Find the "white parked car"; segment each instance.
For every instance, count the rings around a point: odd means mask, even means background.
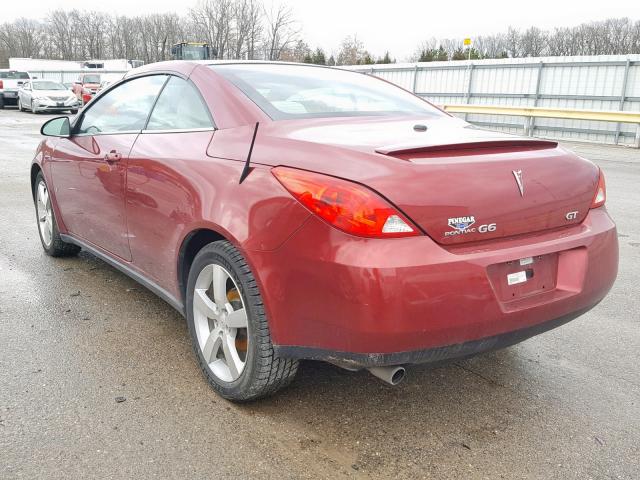
[[[14,70],[0,69],[0,109],[3,109],[7,105],[16,105],[18,97],[18,89],[26,82],[30,81],[30,76],[28,72]]]
[[[74,93],[70,91],[61,83],[49,80],[32,80],[24,83],[18,91],[18,107],[20,111],[29,110],[34,113],[45,112],[56,112],[69,111],[73,114],[78,113],[79,102]]]

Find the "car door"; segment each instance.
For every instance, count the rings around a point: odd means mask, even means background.
[[[62,139],[57,143],[52,156],[52,175],[57,202],[65,225],[71,234],[125,260],[131,260],[125,217],[125,178],[129,152],[146,121],[159,92],[167,79],[167,75],[151,75],[132,79],[122,83],[106,93],[81,114],[73,126],[71,138]]]
[[[171,288],[167,283],[167,279],[175,279],[175,260],[184,226],[201,214],[202,205],[198,202],[203,192],[196,192],[190,179],[204,162],[212,163],[206,156],[206,149],[213,135],[214,125],[207,107],[193,83],[173,75],[164,87],[152,112],[146,127],[137,139],[130,156],[127,175],[126,212],[133,263],[147,275],[161,285]]]

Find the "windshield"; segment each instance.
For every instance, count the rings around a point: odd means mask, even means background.
[[[83,83],[90,84],[99,84],[100,82],[100,76],[98,75],[85,75],[83,78]]]
[[[32,84],[34,90],[66,90],[65,86],[57,82],[51,81],[33,81]]]
[[[438,116],[443,114],[432,105],[396,86],[367,75],[338,69],[297,65],[259,64],[212,65],[212,67],[241,90],[274,120],[301,118],[348,116],[395,115],[423,115]]]
[[[201,60],[205,59],[205,46],[182,46],[182,56],[184,60]]]
[[[10,71],[0,71],[0,79],[29,79],[29,77],[28,73],[24,72]]]

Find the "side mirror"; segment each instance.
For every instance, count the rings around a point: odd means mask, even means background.
[[[70,130],[71,130],[69,118],[65,116],[63,117],[57,117],[45,122],[41,128],[40,133],[45,136],[60,137],[66,138],[70,136]]]

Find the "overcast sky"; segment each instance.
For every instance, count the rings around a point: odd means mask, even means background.
[[[640,0],[529,0],[525,1],[509,0],[464,1],[446,0],[432,1],[424,0],[287,0],[282,2],[292,7],[302,29],[302,34],[312,48],[320,46],[330,53],[337,50],[341,40],[348,35],[357,34],[371,53],[381,55],[387,50],[400,61],[411,55],[422,40],[432,37],[443,38],[457,38],[506,31],[509,25],[519,28],[526,28],[533,25],[541,28],[550,29],[560,26],[571,26],[587,21],[600,20],[611,17],[630,17],[635,20],[640,20]],[[33,17],[57,8],[94,9],[112,13],[134,15],[157,12],[174,12],[182,15],[198,0],[113,0],[89,2],[85,0],[33,0],[26,2],[3,0],[0,9],[0,23],[22,16]]]

